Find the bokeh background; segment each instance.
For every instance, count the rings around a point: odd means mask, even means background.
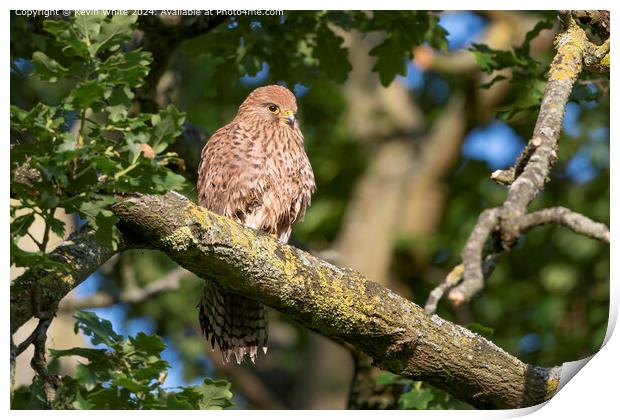
[[[498,112],[522,96],[521,88],[503,79],[486,90],[480,87],[496,75],[483,74],[468,48],[475,42],[506,50],[522,43],[527,31],[548,14],[529,12],[475,12],[452,11],[440,13],[440,24],[448,33],[449,51],[441,54],[426,45],[417,47],[405,73],[386,88],[380,82],[368,52],[382,39],[381,33],[336,32],[344,38],[352,68],[345,82],[325,74],[302,71],[287,62],[286,31],[293,29],[297,11],[270,18],[238,17],[205,34],[178,43],[163,66],[155,97],[159,106],[175,103],[201,135],[178,140],[176,148],[186,164],[177,170],[195,184],[198,155],[209,134],[232,119],[240,102],[256,86],[283,81],[297,93],[301,124],[319,188],[304,221],[294,231],[293,243],[337,264],[354,268],[423,306],[429,293],[460,260],[460,252],[481,210],[502,203],[506,188],[489,181],[490,172],[512,165],[533,130],[536,111],[520,112],[508,121],[498,118]],[[66,298],[50,334],[50,348],[63,348],[82,344],[84,339],[73,334],[71,314],[75,308],[89,308],[112,322],[116,331],[129,335],[142,331],[161,335],[168,346],[163,356],[172,366],[165,384],[170,387],[201,383],[205,376],[231,380],[237,408],[345,408],[353,369],[350,353],[342,347],[301,327],[271,310],[270,352],[254,366],[223,366],[218,352],[212,352],[200,332],[196,308],[202,280],[182,270],[160,252],[134,250],[115,257]],[[442,301],[437,314],[466,326],[475,323],[494,343],[525,361],[542,365],[555,365],[589,356],[600,348],[607,326],[609,291],[609,247],[559,227],[542,227],[529,232],[501,261],[481,294],[466,306],[457,309]],[[567,107],[558,161],[549,184],[532,205],[532,209],[562,205],[609,224],[609,111],[608,80],[579,80],[579,88],[602,94],[597,102],[574,97]],[[11,70],[11,102],[27,109],[38,102],[53,103],[66,94],[67,86],[46,83],[29,74],[28,48],[36,42],[36,33],[29,34],[27,18],[11,15],[12,57],[19,71]],[[256,36],[238,48],[254,49],[254,74],[226,76],[228,60],[232,60],[225,34],[249,22]],[[531,43],[532,56],[546,67],[552,59],[555,27],[541,32]],[[146,299],[131,303],[130,292],[163,279],[173,279],[164,290]],[[18,358],[18,384],[29,383],[32,373],[27,366],[31,355],[27,352]],[[269,38],[281,27],[283,43]],[[194,188],[182,192],[195,199]]]

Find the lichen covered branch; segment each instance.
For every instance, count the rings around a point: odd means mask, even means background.
[[[519,407],[538,403],[550,398],[556,388],[559,370],[528,366],[478,335],[435,316],[430,317],[418,306],[352,270],[337,267],[300,250],[280,243],[272,237],[243,227],[231,220],[211,213],[176,195],[146,196],[119,203],[113,208],[121,220],[123,229],[142,238],[197,275],[217,280],[222,286],[262,302],[282,312],[301,324],[326,336],[354,345],[373,358],[373,364],[413,379],[427,381],[453,393],[458,397],[478,407]]]
[[[336,340],[354,345],[372,358],[374,365],[415,380],[423,380],[442,388],[476,407],[509,408],[529,406],[548,400],[557,389],[560,369],[537,367],[525,364],[477,334],[435,316],[430,316],[420,307],[350,269],[340,268],[295,248],[281,243],[271,236],[244,227],[227,218],[219,216],[197,206],[177,193],[164,196],[144,196],[121,199],[113,208],[120,220],[120,228],[124,234],[163,252],[196,275],[216,280],[223,286],[273,307],[304,326]],[[30,315],[28,282],[21,280],[21,294],[12,286],[12,304],[26,309],[12,312],[12,325],[21,325]],[[76,277],[47,277],[45,290],[58,299],[84,278],[83,274]],[[69,258],[68,263],[84,272],[93,271],[110,256],[110,250],[94,248],[101,256],[84,255],[87,260],[80,264]],[[26,273],[21,277],[29,278],[33,274]],[[88,235],[81,238],[89,241]]]
[[[469,300],[484,287],[483,260],[490,254],[485,252],[485,246],[493,240],[496,256],[513,247],[522,234],[536,225],[552,223],[569,227],[578,233],[609,242],[609,230],[603,225],[559,207],[527,215],[528,206],[538,195],[549,180],[552,168],[557,160],[558,144],[566,105],[574,84],[585,65],[592,68],[596,60],[602,64],[609,56],[609,40],[599,46],[592,44],[588,39],[583,29],[576,24],[569,14],[562,14],[566,29],[557,36],[556,41],[557,52],[549,70],[548,82],[543,97],[538,117],[532,137],[512,168],[493,172],[491,179],[509,186],[507,197],[501,206],[483,211],[470,235],[462,253],[464,270],[462,282],[450,290],[448,296],[453,304],[460,304]]]

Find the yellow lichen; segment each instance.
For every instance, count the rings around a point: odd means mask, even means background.
[[[253,251],[252,246],[255,239],[249,236],[244,229],[240,229],[239,225],[232,219],[222,216],[211,215],[207,213],[199,207],[194,205],[189,205],[186,208],[185,218],[193,220],[205,231],[211,231],[218,230],[224,233],[221,237],[225,237],[231,246],[243,248],[250,253]]]
[[[220,238],[235,248],[242,249],[250,261],[259,259],[276,272],[282,273],[287,279],[283,292],[290,300],[295,293],[299,293],[298,287],[306,285],[306,266],[295,250],[289,247],[279,245],[275,238],[262,235],[256,235],[249,231],[238,226],[236,222],[230,219],[209,214],[202,209],[194,205],[188,205],[184,216],[198,224],[203,231],[213,231],[222,233]],[[311,298],[319,292],[321,299],[315,299],[318,305],[317,312],[321,317],[334,316],[344,320],[347,328],[366,323],[370,314],[382,313],[379,307],[381,300],[378,295],[369,300],[363,298],[366,294],[366,279],[362,276],[357,277],[356,287],[352,290],[344,286],[338,278],[334,279],[329,270],[321,266],[311,273],[312,277],[317,283],[314,288],[309,285],[305,291]],[[178,249],[191,243],[191,232],[189,226],[183,226],[165,239],[173,248]]]
[[[581,64],[584,52],[588,42],[586,34],[581,28],[576,25],[572,25],[567,31],[559,35],[556,40],[557,52],[555,58],[550,67],[549,74],[549,81],[558,80],[571,80],[575,79],[581,70]]]
[[[549,378],[546,382],[546,392],[547,396],[551,396],[554,395],[557,390],[559,383],[559,381],[555,378]]]
[[[172,233],[162,238],[162,242],[176,251],[186,250],[192,241],[192,234],[190,228],[187,226],[183,226]]]
[[[600,65],[608,69],[610,68],[610,55],[608,52],[601,60]]]

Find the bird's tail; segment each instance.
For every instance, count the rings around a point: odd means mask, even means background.
[[[254,363],[260,346],[266,354],[268,341],[267,322],[265,315],[265,307],[260,303],[242,296],[223,289],[211,281],[206,281],[199,305],[199,318],[202,330],[214,351],[216,341],[220,348],[224,362],[229,363],[233,353],[239,365],[247,353]]]

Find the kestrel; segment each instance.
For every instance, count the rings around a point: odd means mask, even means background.
[[[297,120],[297,106],[294,94],[286,88],[278,85],[269,85],[253,90],[240,106],[234,119],[213,134],[202,151],[198,174],[198,204],[214,212],[231,218],[245,226],[277,236],[278,240],[284,243],[288,241],[294,224],[303,217],[316,188],[313,172],[304,148],[304,139]],[[254,363],[260,346],[266,354],[268,338],[267,323],[264,306],[260,303],[227,290],[207,278],[206,283],[199,305],[201,328],[214,349],[217,342],[225,362],[229,363],[232,353],[240,364],[246,353]]]

